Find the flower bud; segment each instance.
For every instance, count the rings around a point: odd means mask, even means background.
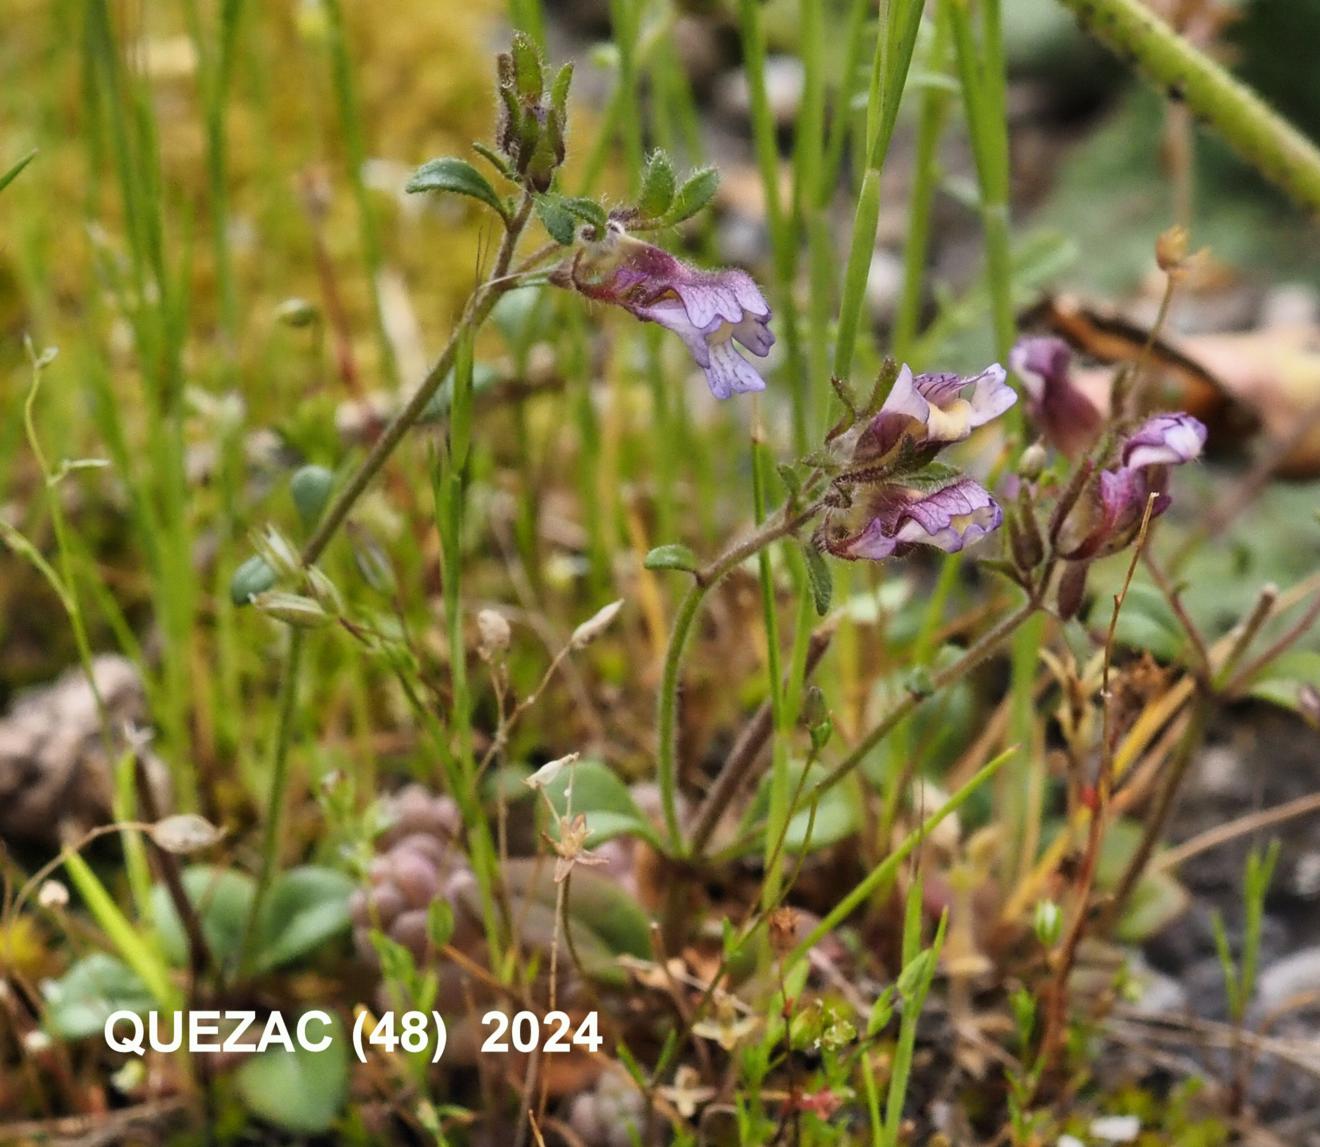
[[[1058,905],[1053,900],[1045,899],[1037,902],[1033,916],[1033,930],[1039,942],[1047,948],[1053,947],[1059,940],[1062,930],[1062,914]]]
[[[1018,476],[1027,481],[1036,481],[1044,471],[1048,459],[1047,452],[1043,444],[1038,441],[1033,443],[1024,450],[1017,463],[1016,472]]]
[[[275,313],[276,319],[283,324],[295,328],[303,328],[311,326],[319,319],[319,311],[315,304],[303,298],[293,297],[282,301],[277,307]]]
[[[328,468],[316,465],[305,465],[295,472],[290,481],[290,492],[302,524],[307,529],[313,528],[323,513],[333,487],[334,475]]]
[[[301,595],[278,591],[270,591],[252,596],[251,602],[257,609],[277,620],[295,628],[308,629],[321,628],[331,623],[333,617],[314,599]]]
[[[1060,619],[1064,621],[1071,620],[1079,611],[1084,599],[1089,568],[1089,562],[1072,562],[1065,566],[1058,585],[1056,596],[1056,608]]]
[[[247,605],[254,596],[269,590],[275,585],[277,578],[276,572],[263,556],[253,555],[241,564],[235,572],[230,583],[230,597],[234,605],[240,606]]]

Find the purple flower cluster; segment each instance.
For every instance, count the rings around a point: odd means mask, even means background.
[[[572,285],[584,296],[623,307],[643,321],[655,322],[678,334],[706,376],[712,393],[719,399],[766,388],[763,378],[739,351],[737,343],[757,357],[766,357],[775,340],[768,326],[772,311],[752,277],[735,268],[710,273],[693,268],[662,249],[628,236],[618,224],[612,224],[604,238],[580,249],[570,271]]]
[[[1127,546],[1135,537],[1145,516],[1147,503],[1153,499],[1151,519],[1165,513],[1172,501],[1167,491],[1169,466],[1192,461],[1200,455],[1207,436],[1206,428],[1198,419],[1183,413],[1154,415],[1123,442],[1119,455],[1119,465],[1100,473],[1085,530],[1080,541],[1062,555],[1071,560],[1083,560],[1114,552]]]
[[[955,553],[1001,526],[1003,510],[985,488],[971,478],[923,480],[920,470],[946,445],[966,439],[972,431],[1010,409],[1017,396],[1006,383],[1004,369],[997,364],[972,377],[941,373],[915,375],[904,365],[880,410],[856,433],[851,455],[852,466],[884,476],[866,486],[849,505],[830,509],[819,537],[822,545],[837,558],[879,560],[904,554],[919,543]]]
[[[1021,381],[1026,392],[1028,415],[1047,441],[1067,457],[1075,459],[1091,448],[1100,438],[1104,417],[1097,406],[1073,384],[1070,375],[1072,353],[1067,343],[1053,335],[1021,338],[1010,353],[1010,368]]]

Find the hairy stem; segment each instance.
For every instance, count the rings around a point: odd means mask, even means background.
[[[429,404],[452,369],[463,336],[483,323],[499,298],[516,284],[507,274],[519,238],[528,220],[534,202],[528,193],[507,230],[490,277],[471,297],[445,348],[406,404],[394,417],[345,487],[337,494],[301,554],[305,565],[312,565],[325,550],[358,500]]]
[[[1060,0],[1092,35],[1121,56],[1132,59],[1141,71],[1171,98],[1185,102],[1193,113],[1214,127],[1243,158],[1305,207],[1320,211],[1320,148],[1265,104],[1257,94],[1175,32],[1138,0]]]
[[[813,792],[813,796],[821,796],[850,774],[881,741],[928,697],[960,680],[994,653],[1017,628],[1036,612],[1038,605],[1034,600],[1030,600],[1002,620],[966,650],[960,658],[945,668],[931,674],[929,691],[920,693],[909,692],[902,700],[895,704],[853,749],[819,784]]]
[[[736,545],[719,558],[694,573],[694,583],[681,602],[673,624],[664,664],[658,706],[657,727],[658,749],[657,772],[670,848],[682,855],[684,848],[677,813],[677,724],[678,694],[682,663],[693,625],[706,595],[724,576],[741,563],[775,541],[796,531],[821,509],[821,503],[817,502],[794,515],[787,509],[773,516],[767,524]]]

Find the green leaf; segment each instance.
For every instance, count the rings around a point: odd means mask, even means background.
[[[337,935],[347,931],[350,924],[348,901],[355,885],[347,875],[335,869],[310,865],[293,868],[279,875],[272,884],[263,904],[257,927],[257,949],[255,966],[260,970],[267,971],[289,963],[314,951]]]
[[[672,225],[683,222],[704,208],[714,196],[719,184],[719,175],[717,170],[710,166],[693,173],[679,188],[672,205],[664,218],[667,224]]]
[[[1302,688],[1307,685],[1320,688],[1320,651],[1292,649],[1282,654],[1265,667],[1252,683],[1248,691],[1250,695],[1293,710],[1299,709],[1302,701]]]
[[[512,181],[516,181],[516,170],[502,154],[481,141],[474,141],[472,145],[473,149],[490,163],[502,176]]]
[[[535,204],[537,213],[547,231],[555,241],[563,245],[570,245],[576,240],[578,222],[588,223],[599,235],[604,233],[608,223],[607,213],[600,205],[589,199],[580,197],[566,197],[550,192],[535,195]]]
[[[650,570],[681,570],[695,573],[701,566],[696,554],[688,547],[680,544],[666,544],[654,548],[645,556],[644,567]]]
[[[776,467],[777,472],[791,500],[795,500],[800,497],[802,490],[802,479],[793,465],[786,463],[778,463]]]
[[[936,489],[947,484],[960,476],[960,471],[956,468],[937,461],[933,461],[928,463],[916,472],[905,477],[904,481],[923,488]]]
[[[0,191],[2,191],[15,179],[37,154],[37,150],[33,149],[0,176]]]
[[[828,613],[832,598],[833,587],[832,574],[827,561],[818,549],[809,542],[804,542],[802,547],[815,609],[818,616],[824,616]]]
[[[415,193],[436,191],[468,196],[479,200],[491,207],[503,218],[507,219],[506,209],[499,197],[483,176],[470,163],[455,157],[440,157],[425,163],[411,177],[404,189],[409,193]]]
[[[535,196],[535,208],[539,219],[552,239],[561,245],[567,246],[572,244],[576,239],[577,218],[565,206],[562,198],[546,194]]]
[[[512,56],[515,82],[520,94],[527,102],[538,104],[543,94],[544,86],[543,66],[540,53],[534,40],[521,31],[514,31],[512,43]]]
[[[106,1019],[116,1011],[127,1010],[142,1014],[159,1005],[140,978],[124,963],[108,954],[97,952],[74,963],[61,978],[43,985],[46,1007],[46,1027],[53,1034],[69,1041],[103,1034]]]
[[[648,158],[642,179],[638,208],[643,216],[649,218],[661,218],[672,206],[676,190],[676,178],[670,157],[662,150],[655,150]]]
[[[222,972],[231,972],[237,969],[255,891],[255,883],[249,875],[235,870],[200,865],[187,868],[181,876],[185,892],[199,919],[203,936],[212,955]],[[166,888],[159,884],[152,888],[152,914],[165,956],[175,966],[184,966],[188,961],[189,952],[186,931]]]
[[[569,62],[562,65],[557,74],[553,83],[551,93],[551,104],[561,121],[565,121],[567,117],[567,102],[574,71],[574,65]]]
[[[331,1129],[344,1103],[348,1088],[348,1036],[336,1018],[330,1030],[318,1025],[311,1028],[312,1037],[320,1039],[322,1032],[329,1038],[329,1045],[322,1051],[308,1051],[295,1042],[294,1051],[276,1048],[245,1060],[233,1074],[238,1093],[251,1112],[268,1123],[299,1134],[318,1134]]]
[[[1145,875],[1137,884],[1116,927],[1116,937],[1124,943],[1141,943],[1161,931],[1186,910],[1190,902],[1190,895],[1168,872],[1158,871]]]

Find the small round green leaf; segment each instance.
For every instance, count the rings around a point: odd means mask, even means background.
[[[344,1103],[349,1083],[348,1036],[336,1019],[328,1031],[319,1024],[310,1029],[315,1038],[328,1036],[328,1046],[322,1051],[310,1051],[295,1042],[293,1052],[277,1047],[245,1060],[233,1074],[237,1090],[249,1110],[266,1122],[292,1132],[307,1135],[323,1133],[332,1127]]]

